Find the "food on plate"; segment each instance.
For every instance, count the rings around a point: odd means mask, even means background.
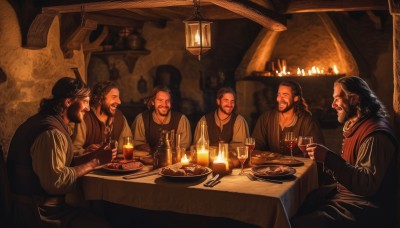
[[[286,166],[271,166],[267,167],[258,171],[259,174],[274,176],[275,175],[283,175],[288,174],[290,173],[292,169],[290,167]]]
[[[199,165],[191,164],[191,165],[180,167],[166,167],[162,169],[161,173],[165,175],[172,176],[195,176],[207,173],[207,169],[206,168]]]
[[[110,169],[123,170],[130,170],[134,169],[139,168],[143,165],[139,162],[135,161],[119,160],[121,161],[117,161],[106,164],[106,167]]]
[[[261,155],[254,155],[256,156],[252,156],[251,159],[251,163],[256,165],[260,165],[264,163],[265,163],[266,160],[264,156],[263,158]]]

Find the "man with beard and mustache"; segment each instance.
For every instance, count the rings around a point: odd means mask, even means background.
[[[81,122],[89,108],[90,89],[80,81],[66,77],[58,80],[52,89],[52,98],[41,100],[39,113],[26,120],[16,131],[12,139],[8,153],[7,165],[8,177],[13,198],[13,215],[12,222],[14,227],[63,227],[83,224],[101,226],[102,222],[97,224],[98,220],[92,221],[93,215],[84,210],[73,208],[65,203],[65,194],[73,191],[76,187],[77,179],[90,172],[99,165],[111,161],[111,151],[102,151],[89,158],[87,162],[72,167],[73,160],[72,143],[70,137],[71,133],[68,124],[72,122]]]
[[[312,193],[295,218],[291,221],[294,227],[396,227],[396,198],[398,174],[398,153],[399,145],[391,126],[386,119],[387,115],[384,107],[365,81],[355,76],[339,78],[334,84],[333,99],[332,107],[337,111],[338,121],[344,125],[343,132],[344,137],[341,156],[331,151],[321,144],[311,144],[307,146],[307,151],[311,159],[324,164],[325,168],[331,173],[337,183],[332,186],[324,186]]]
[[[208,113],[201,118],[198,123],[194,135],[194,143],[200,138],[201,131],[201,127],[200,125],[202,121],[206,121],[207,125],[206,138],[208,138],[210,142],[210,146],[218,146],[221,141],[229,143],[231,147],[234,147],[245,144],[245,140],[249,135],[249,131],[247,123],[245,119],[241,115],[234,113],[236,98],[236,94],[232,88],[227,87],[223,87],[218,90],[217,95],[216,103],[218,108],[213,112]]]
[[[303,97],[301,86],[297,83],[293,81],[285,81],[280,83],[277,95],[277,108],[261,115],[258,119],[255,127],[252,133],[252,137],[254,137],[256,142],[255,149],[260,150],[264,150],[281,153],[285,155],[290,155],[290,152],[289,148],[285,146],[284,139],[286,132],[294,132],[295,137],[302,136],[312,136],[315,142],[324,143],[322,133],[317,122],[312,119],[311,114]],[[293,155],[302,155],[302,152],[296,147],[293,151]]]
[[[159,144],[161,133],[164,130],[169,131],[174,130],[175,133],[181,135],[180,142],[180,146],[187,149],[191,143],[191,130],[189,121],[186,116],[179,112],[171,111],[171,92],[168,87],[160,85],[155,87],[154,88],[150,97],[147,103],[149,110],[143,112],[136,117],[132,125],[133,139],[136,149],[149,152],[155,149]]]
[[[121,104],[119,93],[119,90],[114,82],[108,81],[103,82],[100,82],[94,85],[91,96],[90,105],[90,110],[84,118],[84,121],[75,125],[74,129],[73,140],[73,148],[75,155],[80,155],[97,150],[101,146],[114,140],[118,142],[118,151],[122,151],[123,141],[123,137],[129,136],[133,136],[126,119],[120,110],[116,107]],[[113,157],[115,158],[117,150],[113,149]]]

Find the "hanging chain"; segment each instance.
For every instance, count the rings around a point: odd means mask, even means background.
[[[85,14],[84,5],[81,5],[81,25],[83,28],[85,19]]]

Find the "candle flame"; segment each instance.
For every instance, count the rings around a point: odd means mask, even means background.
[[[199,30],[197,30],[195,36],[195,40],[194,40],[196,45],[199,45],[200,43],[200,37]]]
[[[189,163],[189,159],[187,157],[185,153],[184,155],[181,159],[181,163]]]

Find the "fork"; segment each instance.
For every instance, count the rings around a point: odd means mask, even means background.
[[[274,183],[281,184],[284,182],[277,180],[265,179],[257,177],[256,178],[253,174],[249,173],[246,173],[246,176],[252,181],[261,181]]]

